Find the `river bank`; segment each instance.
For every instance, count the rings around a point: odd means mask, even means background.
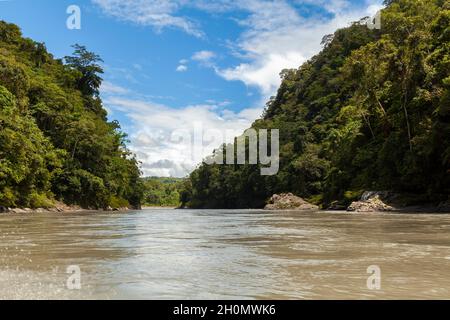
[[[66,213],[89,212],[96,212],[100,211],[109,212],[124,212],[130,210],[130,208],[113,208],[109,207],[104,209],[84,208],[78,205],[68,205],[64,203],[60,202],[56,202],[53,207],[45,208],[11,208],[0,206],[0,214],[25,214],[48,213],[59,213],[63,214]]]
[[[320,208],[316,205],[309,202],[291,193],[274,194],[268,201],[265,210],[298,211],[324,210],[327,211],[346,211],[350,213],[378,213],[382,212],[389,213],[399,213],[406,212],[425,213],[429,212],[440,213],[450,213],[450,201],[442,201],[438,203],[419,203],[409,195],[408,196],[385,191],[367,191],[362,193],[358,200],[352,201],[347,205],[340,202],[335,202],[330,206]]]
[[[346,210],[349,212],[389,212],[400,213],[405,212],[412,213],[410,212],[422,213],[431,212],[450,213],[450,200],[431,203],[423,200],[421,201],[419,195],[408,195],[396,193],[388,191],[366,191],[361,195],[360,199],[351,203]]]
[[[340,212],[345,211],[349,213],[446,213],[450,213],[450,201],[446,201],[438,203],[425,203],[417,205],[411,205],[404,201],[404,197],[399,195],[387,192],[368,191],[363,193],[359,200],[351,202],[350,205],[346,205],[334,204],[330,206],[322,208],[290,193],[276,194],[270,198],[264,210],[269,211],[295,211]],[[104,209],[86,208],[76,205],[68,205],[58,201],[53,208],[11,208],[0,206],[0,214],[25,214],[48,213],[63,213],[92,212],[124,212],[137,209],[135,208],[113,208],[109,207]],[[171,206],[143,206],[137,210],[162,210],[191,209]]]

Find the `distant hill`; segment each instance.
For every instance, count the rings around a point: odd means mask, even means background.
[[[181,182],[185,180],[185,178],[166,177],[158,177],[153,176],[149,177],[143,177],[142,179],[145,181],[157,181],[166,184],[171,184]]]
[[[176,207],[180,206],[181,202],[180,200],[181,190],[183,189],[186,179],[181,178],[163,177],[146,177],[142,179],[144,188],[143,205],[146,206]]]

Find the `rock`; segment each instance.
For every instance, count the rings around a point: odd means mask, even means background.
[[[276,195],[275,193],[269,200],[268,203],[264,209],[267,210],[319,210],[318,206],[313,205],[307,202],[301,198],[296,196],[291,193]]]
[[[129,208],[127,207],[123,207],[111,208],[109,211],[110,206],[107,210],[106,208],[106,211],[116,212],[120,212],[129,211]]]
[[[24,214],[29,212],[25,209],[19,208],[13,208],[15,209],[11,209],[10,212],[16,214]]]
[[[438,206],[438,211],[441,212],[450,213],[450,200],[445,201],[441,202]]]
[[[0,213],[8,213],[10,211],[9,208],[2,206],[0,206]]]
[[[57,212],[74,212],[81,211],[82,209],[80,206],[76,205],[68,205],[62,202],[56,200],[54,208]]]
[[[79,212],[84,211],[80,206],[76,205],[68,205],[61,202],[56,201],[54,206],[49,208],[37,208],[33,209],[29,208],[8,208],[1,206],[0,207],[0,213],[6,212],[16,214],[24,214],[45,213],[50,213],[48,212],[54,213],[75,212]]]
[[[380,212],[393,211],[396,209],[391,206],[387,205],[382,199],[389,196],[389,192],[367,191],[362,196],[360,200],[352,203],[347,209],[347,211],[352,212]]]

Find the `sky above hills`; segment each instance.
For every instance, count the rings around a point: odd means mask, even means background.
[[[381,7],[382,0],[196,0],[10,0],[0,0],[0,19],[19,25],[25,36],[46,44],[49,51],[59,59],[72,53],[71,45],[79,43],[103,57],[105,71],[101,94],[110,119],[119,119],[123,130],[129,134],[129,147],[138,155],[144,175],[182,177],[189,173],[201,159],[218,146],[219,141],[205,139],[199,149],[195,144],[195,137],[212,129],[222,132],[227,140],[250,126],[260,116],[268,98],[275,94],[280,81],[279,74],[284,68],[296,68],[320,50],[322,37],[363,17],[375,14]],[[66,22],[70,15],[66,9],[71,5],[77,5],[81,11],[81,29],[67,29]]]

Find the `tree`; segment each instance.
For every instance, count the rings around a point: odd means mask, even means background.
[[[103,69],[98,63],[103,61],[98,55],[94,53],[87,50],[85,46],[83,46],[76,44],[72,47],[75,49],[72,56],[67,56],[64,58],[67,65],[81,73],[81,75],[78,81],[78,88],[84,95],[89,96],[99,96],[99,89],[101,85],[102,81],[100,74],[103,74]]]
[[[7,206],[19,206],[46,207],[52,205],[51,181],[54,175],[62,166],[61,160],[64,156],[64,151],[54,149],[50,142],[42,133],[36,125],[33,118],[28,115],[21,115],[16,107],[15,97],[4,87],[0,85],[0,204]]]

